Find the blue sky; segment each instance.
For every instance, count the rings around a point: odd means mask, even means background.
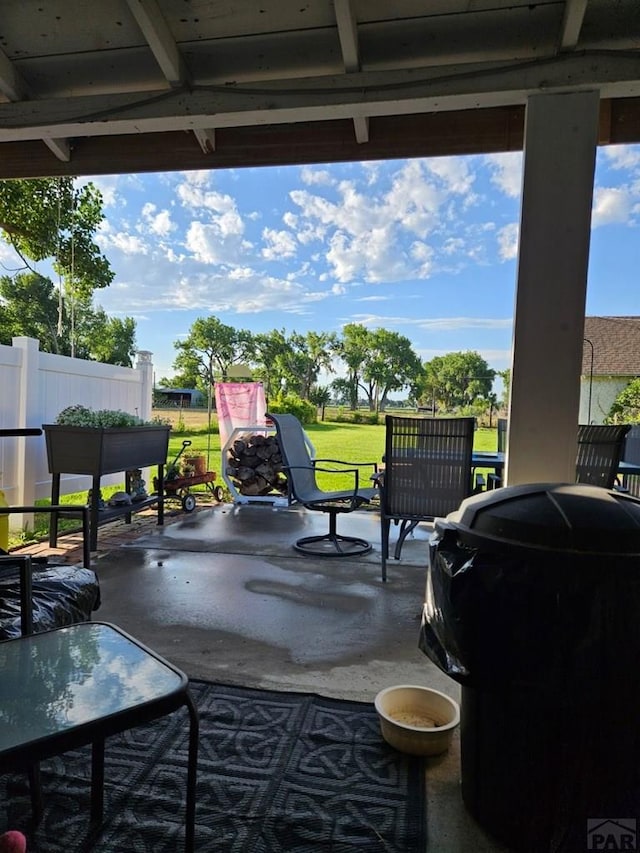
[[[109,290],[95,292],[95,301],[110,314],[136,319],[138,348],[152,351],[157,379],[172,375],[173,342],[184,337],[195,319],[212,313],[224,323],[258,333],[276,328],[288,332],[337,331],[350,321],[396,331],[408,337],[422,360],[456,350],[476,350],[497,370],[509,367],[516,272],[516,255],[522,156],[515,154],[288,167],[113,176],[90,178],[103,191],[105,221],[97,239],[117,275]],[[587,314],[640,314],[637,273],[640,266],[640,149],[638,145],[601,148],[598,152],[593,213]]]

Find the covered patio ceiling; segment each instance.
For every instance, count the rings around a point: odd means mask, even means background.
[[[640,142],[640,2],[633,0],[273,0],[47,0],[7,0],[2,5],[0,63],[0,178],[167,171],[497,152],[524,150],[506,469],[506,483],[574,481],[595,154],[598,144]]]
[[[529,95],[598,89],[601,101],[599,143],[640,142],[640,4],[635,0],[264,0],[106,0],[89,4],[84,0],[8,0],[3,4],[0,37],[0,178],[197,169],[505,151],[522,148],[525,108]]]

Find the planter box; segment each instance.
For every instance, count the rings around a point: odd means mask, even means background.
[[[165,425],[116,428],[79,427],[63,425],[43,425],[46,441],[49,472],[53,474],[71,473],[98,476],[161,464],[165,464],[167,457],[170,427]]]

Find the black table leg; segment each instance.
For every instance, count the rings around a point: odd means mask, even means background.
[[[43,801],[42,796],[40,766],[39,763],[29,764],[28,773],[32,815],[33,822],[36,826],[40,821],[43,814]]]
[[[52,512],[50,519],[50,527],[49,544],[52,548],[57,546],[58,526],[58,516],[57,512]],[[52,482],[51,503],[53,507],[59,505],[60,491],[60,474],[55,472],[52,476]]]
[[[100,486],[101,476],[93,476],[92,481],[92,493],[90,509],[90,551],[97,551],[100,500]]]
[[[90,820],[93,825],[97,825],[101,823],[103,819],[104,793],[104,739],[97,739],[92,742],[92,766],[91,789],[91,809]]]

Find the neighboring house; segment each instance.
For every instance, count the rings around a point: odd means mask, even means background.
[[[205,405],[206,400],[202,392],[197,389],[189,388],[178,388],[156,387],[155,392],[156,397],[161,401],[165,401],[168,405],[187,408]]]
[[[640,316],[613,316],[609,317],[585,317],[579,422],[584,424],[591,423],[599,424],[603,422],[618,394],[634,379],[640,376]]]

